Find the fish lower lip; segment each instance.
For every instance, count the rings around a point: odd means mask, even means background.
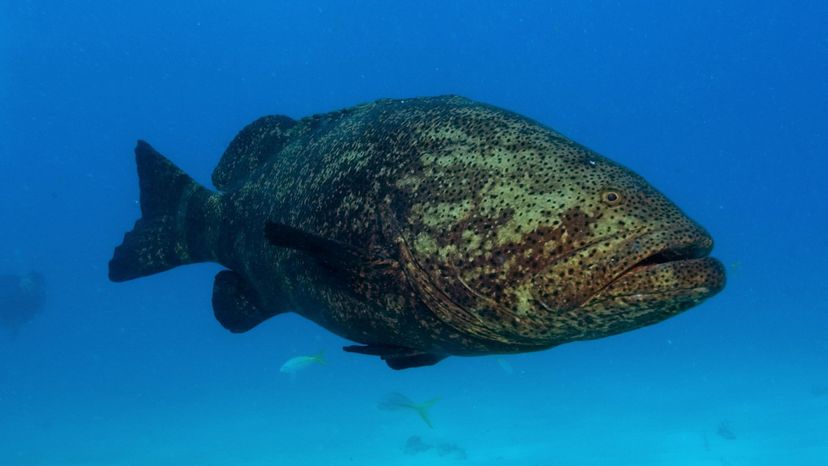
[[[639,320],[638,326],[657,322],[690,308],[719,293],[725,287],[726,279],[723,265],[715,258],[706,256],[702,258],[675,261],[639,268],[619,278],[581,306],[585,309],[611,309],[619,315]]]
[[[723,288],[726,280],[724,269],[720,261],[707,255],[701,257],[682,259],[635,267],[629,270],[602,291],[612,293],[612,287],[624,286],[641,279],[645,288],[640,291],[644,295],[652,293],[654,289],[649,288],[652,284],[647,277],[666,272],[669,274],[672,284],[669,288],[654,288],[663,292],[674,292],[678,290],[692,290],[698,293],[702,292],[708,295],[715,294]]]
[[[638,261],[623,269],[617,270],[604,285],[595,291],[592,297],[600,295],[620,282],[627,280],[638,274],[660,267],[683,268],[682,265],[689,265],[701,259],[708,258],[713,246],[713,240],[705,234],[688,235],[677,241],[654,241],[658,245],[650,248],[649,252],[644,253]],[[627,247],[629,251],[637,251],[640,246],[637,241],[643,238],[657,238],[666,232],[650,232],[633,239]],[[674,232],[671,236],[677,236]]]

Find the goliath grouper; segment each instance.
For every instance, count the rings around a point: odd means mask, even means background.
[[[284,116],[266,116],[245,127],[230,144],[211,177],[218,192],[206,190],[142,140],[136,149],[142,216],[115,251],[108,268],[111,280],[121,282],[197,262],[216,262],[227,268],[216,275],[211,299],[216,319],[231,332],[245,332],[278,313],[293,311],[346,338],[362,344],[345,347],[346,351],[380,356],[393,369],[431,365],[450,355],[477,355],[537,351],[572,341],[599,338],[657,323],[703,301],[724,288],[725,274],[720,262],[708,256],[713,244],[707,232],[636,174],[527,117],[456,96],[380,101],[296,120]]]

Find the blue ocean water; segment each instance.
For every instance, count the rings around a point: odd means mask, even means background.
[[[648,2],[438,1],[183,1],[160,2],[20,0],[0,4],[0,275],[40,271],[48,283],[44,311],[13,335],[0,332],[0,464],[7,465],[460,465],[828,465],[828,305],[825,300],[828,100],[828,3],[816,1]],[[545,352],[504,357],[450,358],[433,367],[395,372],[373,357],[341,353],[343,340],[294,315],[279,316],[243,335],[228,334],[213,318],[209,297],[217,264],[190,266],[119,285],[107,281],[107,260],[140,213],[132,148],[137,138],[146,139],[205,185],[225,146],[243,126],[263,114],[309,115],[384,97],[409,97],[452,93],[495,104],[528,115],[640,173],[710,231],[717,243],[715,253],[728,267],[728,285],[720,295],[682,315],[651,327],[605,339],[566,345]],[[440,397],[431,410],[432,429],[412,411],[378,409],[378,403],[396,391],[418,402]],[[289,377],[278,370],[287,359],[324,350],[328,361]]]

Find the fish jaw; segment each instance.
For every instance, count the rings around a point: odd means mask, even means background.
[[[576,310],[577,315],[588,316],[591,322],[601,322],[600,326],[591,328],[578,339],[591,339],[620,333],[657,323],[697,305],[723,290],[726,281],[724,266],[719,260],[707,256],[656,263],[643,263],[635,266],[623,273]]]

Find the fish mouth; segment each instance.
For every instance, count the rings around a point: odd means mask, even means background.
[[[656,233],[631,239],[615,256],[618,268],[608,283],[589,298],[579,308],[579,312],[600,321],[601,325],[585,332],[581,338],[587,339],[616,334],[657,323],[697,305],[722,290],[725,284],[725,271],[721,261],[709,256],[713,245],[711,238],[702,230],[690,230]],[[620,261],[621,256],[629,259],[626,263]]]
[[[725,275],[724,268],[720,261],[710,256],[713,246],[713,240],[702,230],[656,234],[640,240],[636,238],[624,252],[646,249],[637,255],[637,260],[619,271],[592,299],[625,296],[634,296],[642,300],[655,301],[681,300],[687,298],[698,302],[719,292],[725,286]],[[674,239],[667,241],[658,241],[665,237]],[[642,244],[655,244],[643,249]]]
[[[712,249],[712,239],[707,236],[701,236],[689,242],[681,242],[665,245],[653,251],[621,273],[618,278],[630,273],[635,273],[643,269],[670,264],[674,266],[679,265],[684,262],[691,261],[708,257]]]

